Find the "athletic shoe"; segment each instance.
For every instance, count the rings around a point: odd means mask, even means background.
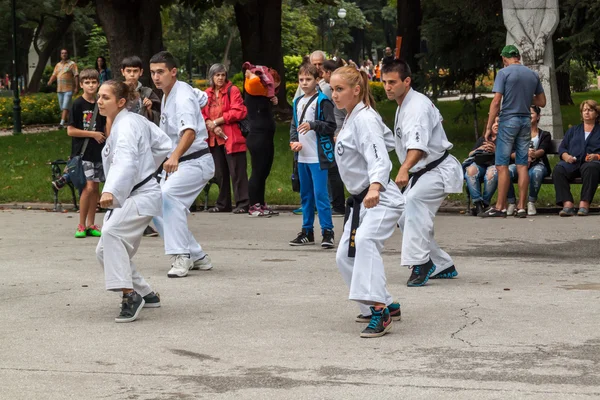
[[[249,210],[248,212],[250,217],[263,217],[264,215],[262,207],[259,203],[255,203],[257,204],[250,206]]]
[[[322,248],[330,249],[335,247],[334,240],[334,232],[335,231],[326,229],[325,231],[324,229],[321,245]]]
[[[296,209],[291,212],[295,215],[302,215],[302,207],[300,207]]]
[[[345,216],[345,209],[332,209],[332,216],[335,217],[341,217]]]
[[[475,203],[474,201],[475,209],[475,216],[477,216],[485,212],[485,207],[483,202],[481,201],[476,201]]]
[[[508,212],[504,211],[498,210],[492,207],[482,213],[478,214],[478,217],[485,218],[493,217],[497,217],[506,218]]]
[[[510,205],[509,203],[506,212],[507,216],[511,216],[515,214],[516,206],[515,204],[511,203]]]
[[[134,291],[127,294],[123,294],[121,309],[119,316],[115,318],[115,322],[120,323],[128,322],[132,322],[136,320],[141,310],[145,306],[145,301],[143,297],[138,294]]]
[[[151,293],[143,297],[145,303],[143,307],[146,308],[157,308],[161,307],[160,298],[160,297],[159,293],[151,292]]]
[[[588,208],[580,207],[578,210],[577,215],[580,216],[588,216],[589,214],[589,210]]]
[[[193,261],[188,257],[181,255],[176,255],[173,263],[171,268],[168,273],[168,278],[174,278],[183,277],[187,276],[189,271],[193,265]]]
[[[515,218],[526,218],[527,216],[527,211],[524,209],[518,209],[516,213],[514,214]]]
[[[389,311],[390,317],[395,321],[400,321],[401,319],[401,307],[399,303],[398,302],[394,302],[387,306],[387,308]],[[355,318],[355,322],[362,323],[369,323],[371,320],[371,315],[366,315],[360,314]]]
[[[570,217],[575,215],[575,209],[572,207],[565,207],[559,212],[559,216],[562,217]]]
[[[430,277],[430,279],[450,279],[454,278],[459,274],[456,270],[454,265],[450,266],[452,267],[447,268],[439,273],[435,275]]]
[[[265,203],[264,207],[263,205],[262,208],[263,216],[269,217],[274,216],[278,216],[279,214],[279,212],[273,210]]]
[[[87,235],[87,231],[85,227],[83,225],[79,224],[75,233],[75,238],[85,238]]]
[[[64,176],[61,176],[61,177],[53,181],[52,180],[52,185],[56,191],[57,191],[64,187],[67,183],[66,178],[65,180]]]
[[[211,270],[213,267],[211,263],[211,259],[207,253],[205,256],[200,259],[193,261],[193,264],[190,270],[205,270],[203,271]]]
[[[292,246],[296,246],[313,245],[315,244],[314,235],[314,231],[309,231],[305,229],[301,229],[303,230],[299,233],[298,233],[297,237],[288,243]]]
[[[534,202],[528,202],[527,207],[527,215],[530,216],[534,216],[537,214],[537,210]]]
[[[392,326],[392,319],[389,311],[387,307],[383,309],[379,310],[375,310],[374,307],[370,307],[372,313],[370,321],[368,326],[361,332],[360,337],[365,338],[372,338],[379,337],[384,335],[390,331]]]
[[[159,236],[159,233],[153,228],[150,225],[146,227],[143,233],[143,236],[146,237],[155,237]]]
[[[101,237],[101,232],[100,227],[99,227],[96,225],[92,225],[86,229],[86,235],[88,236],[97,237]]]
[[[407,282],[407,286],[412,287],[417,287],[424,286],[433,272],[435,271],[436,267],[430,259],[426,264],[412,266],[412,272],[410,277]]]

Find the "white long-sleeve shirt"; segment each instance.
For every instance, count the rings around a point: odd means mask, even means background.
[[[392,132],[386,127],[378,113],[373,109],[361,102],[356,105],[351,114],[347,116],[342,128],[338,134],[336,144],[336,160],[342,180],[349,192],[353,195],[358,195],[374,182],[382,185],[382,191],[385,190],[390,181],[390,173],[392,166],[388,153],[393,147],[394,140]]]
[[[160,215],[162,207],[162,199],[161,190],[156,180],[152,179],[146,183],[134,192],[132,192],[133,187],[155,172],[158,167],[172,149],[171,139],[162,130],[142,116],[123,110],[116,116],[102,153],[102,159],[106,180],[103,191],[112,194],[114,199],[112,208],[118,208],[122,206],[127,198],[131,197],[136,204],[139,214],[153,216]]]

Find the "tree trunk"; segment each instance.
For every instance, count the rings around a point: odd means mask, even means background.
[[[476,78],[477,77],[473,76],[472,81],[472,100],[473,109],[474,127],[475,141],[477,141],[478,137],[479,128],[478,119],[478,115],[477,110],[478,102],[476,99]]]
[[[51,32],[47,40],[43,49],[39,49],[41,53],[38,53],[38,62],[31,78],[27,91],[29,93],[35,93],[39,91],[42,75],[47,63],[50,58],[57,50],[61,43],[66,31],[68,30],[74,19],[74,14],[64,16],[60,24],[61,28]],[[38,36],[36,34],[32,40],[37,40]],[[36,51],[37,49],[37,43],[36,45]]]
[[[573,105],[574,103],[571,96],[570,85],[570,75],[569,71],[556,71],[556,75],[558,91],[560,105]]]
[[[119,65],[125,57],[136,55],[143,59],[144,73],[140,80],[144,86],[152,87],[150,78],[149,61],[152,56],[163,49],[162,30],[160,11],[161,0],[132,0],[126,1],[104,0],[96,0],[96,12],[107,38],[110,52],[110,58],[114,65]],[[112,71],[116,75],[120,75],[120,71]]]
[[[421,40],[420,33],[420,27],[422,19],[422,14],[420,0],[397,0],[397,16],[398,22],[397,35],[402,37],[402,41],[400,54],[400,58],[406,61],[414,72],[419,71],[419,66],[417,62],[416,55],[420,53]]]
[[[243,3],[237,2],[234,6],[236,21],[240,34],[243,59],[257,65],[263,65],[275,69],[281,77],[281,84],[277,95],[279,103],[275,110],[279,113],[290,114],[291,108],[287,101],[286,94],[284,66],[283,62],[281,32],[282,0],[250,0]]]
[[[235,28],[232,28],[230,33],[229,36],[228,40],[224,53],[222,61],[222,64],[225,65],[228,71],[231,63],[229,59],[229,52],[234,38],[234,34],[233,29]]]
[[[348,55],[348,60],[346,61],[353,60],[358,66],[361,56],[361,50],[363,46],[363,39],[362,30],[358,28],[351,28],[350,34],[353,38],[353,42],[346,44],[346,52]]]

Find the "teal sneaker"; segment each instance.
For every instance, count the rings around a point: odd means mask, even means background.
[[[452,265],[452,266],[440,272],[440,273],[430,277],[430,279],[451,279],[455,278],[458,274],[454,265]]]
[[[299,208],[298,208],[292,211],[293,214],[298,215],[302,215],[302,207],[301,207]]]
[[[360,337],[365,338],[371,338],[380,337],[391,331],[392,325],[392,319],[390,315],[389,311],[387,307],[381,310],[377,310],[373,307],[370,308],[372,313],[369,325],[361,332]]]
[[[401,320],[401,308],[400,303],[396,301],[387,306],[392,320],[397,321]],[[360,314],[355,318],[355,322],[362,323],[369,323],[371,320],[371,315],[366,315]]]
[[[96,225],[92,225],[86,229],[86,235],[88,236],[97,237],[101,237],[101,232],[100,227]]]
[[[83,225],[79,224],[75,233],[75,238],[84,238],[87,236],[86,229]]]

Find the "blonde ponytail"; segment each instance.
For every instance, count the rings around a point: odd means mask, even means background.
[[[339,75],[343,80],[347,82],[349,86],[354,87],[358,85],[360,88],[359,98],[366,106],[371,107],[375,110],[375,101],[370,91],[369,79],[367,74],[363,71],[359,71],[355,68],[351,66],[346,66],[338,68],[334,71],[332,75]]]

